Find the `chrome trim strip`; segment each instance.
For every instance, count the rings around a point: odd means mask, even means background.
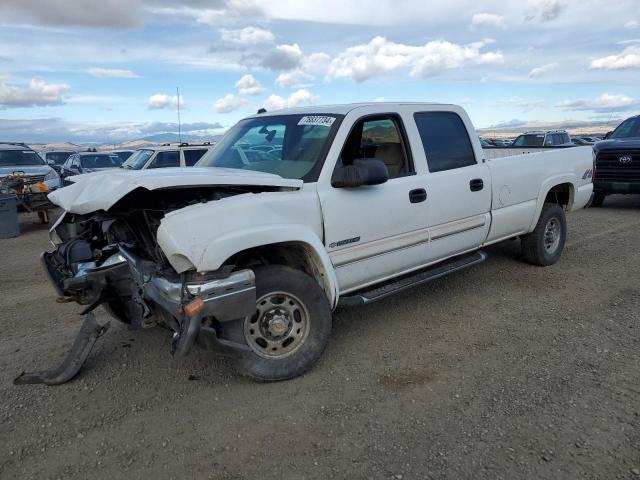
[[[486,215],[477,216],[440,225],[431,228],[431,239],[432,241],[474,229],[482,227],[486,225]]]
[[[332,252],[329,255],[335,268],[389,253],[447,237],[486,226],[487,222],[486,214],[475,216],[435,226],[367,242],[363,244],[355,245]]]
[[[357,245],[352,246],[330,253],[330,257],[335,267],[338,267],[397,250],[405,248],[429,241],[429,228],[422,229],[376,240]]]

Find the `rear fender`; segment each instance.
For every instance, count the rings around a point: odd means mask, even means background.
[[[576,188],[576,179],[575,175],[569,174],[561,174],[563,175],[558,175],[546,180],[542,185],[539,193],[536,208],[535,215],[533,216],[533,220],[528,231],[533,231],[535,228],[544,206],[546,197],[553,188],[559,185],[568,184],[571,186],[570,191],[569,203],[566,207],[566,211],[571,211],[573,205]]]

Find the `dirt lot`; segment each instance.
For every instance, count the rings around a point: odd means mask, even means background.
[[[53,366],[65,355],[79,325],[78,306],[55,304],[53,291],[40,271],[37,254],[47,246],[47,230],[26,222],[21,238],[0,241],[0,465],[0,478],[110,478],[308,479],[541,478],[640,478],[640,198],[612,197],[603,208],[577,212],[569,217],[569,242],[561,263],[546,269],[519,263],[518,241],[490,248],[486,264],[368,307],[336,312],[332,341],[317,367],[304,377],[278,384],[255,384],[237,375],[230,359],[200,350],[181,360],[169,355],[169,334],[159,329],[133,332],[116,322],[97,346],[79,378],[60,387],[13,386],[10,381],[22,370]]]

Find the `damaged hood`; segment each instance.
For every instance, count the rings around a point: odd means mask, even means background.
[[[199,168],[192,167],[188,168],[170,168],[139,170],[108,170],[77,176],[73,184],[51,193],[48,197],[55,204],[72,213],[85,214],[101,210],[106,211],[126,195],[137,188],[152,190],[206,186],[254,186],[277,187],[292,189],[300,189],[304,183],[300,180],[284,179],[278,175],[252,171],[214,167]]]

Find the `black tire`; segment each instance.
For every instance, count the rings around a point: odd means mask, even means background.
[[[606,195],[602,193],[594,193],[591,203],[590,207],[601,207],[606,197]]]
[[[522,237],[521,242],[522,253],[524,258],[528,263],[541,266],[547,266],[555,264],[561,256],[565,243],[567,230],[565,214],[563,209],[560,205],[554,204],[545,204],[535,228],[532,232]],[[557,239],[551,240],[555,235],[547,235],[548,229],[559,228]]]
[[[245,338],[251,349],[251,353],[245,353],[240,360],[240,368],[243,374],[255,380],[266,382],[286,380],[301,375],[311,368],[321,355],[329,339],[332,325],[332,317],[330,305],[324,292],[313,278],[303,272],[284,266],[272,265],[255,269],[256,283],[257,313],[253,318],[242,319]],[[258,343],[262,338],[252,339],[253,329],[265,324],[263,320],[273,314],[273,309],[277,309],[277,305],[273,305],[272,300],[277,298],[280,292],[289,296],[282,297],[296,305],[306,312],[304,321],[306,335],[303,340],[295,340],[297,348],[284,356],[268,358],[270,348],[262,348]],[[287,323],[289,330],[277,338],[284,338],[283,345],[287,342],[287,337],[298,324],[298,316]],[[270,299],[266,307],[260,307],[261,302]],[[259,314],[259,308],[272,308]],[[295,310],[293,315],[285,315],[286,320],[295,317]]]

